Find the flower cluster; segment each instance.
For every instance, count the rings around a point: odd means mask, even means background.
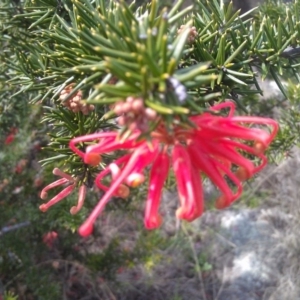
[[[48,191],[59,186],[64,186],[64,189],[46,203],[43,204],[39,207],[41,211],[46,212],[50,207],[59,202],[65,198],[70,194],[72,193],[76,186],[76,181],[73,177],[69,175],[57,168],[54,168],[53,173],[53,174],[61,177],[61,179],[59,179],[48,185],[42,190],[40,196],[43,200],[47,198],[48,196]],[[86,187],[84,184],[79,187],[79,193],[78,202],[77,206],[73,206],[70,210],[71,215],[72,214],[76,214],[82,207],[83,206],[86,194]]]
[[[94,105],[84,103],[82,100],[82,91],[77,91],[74,96],[71,97],[67,100],[65,100],[70,93],[72,92],[74,84],[71,84],[67,86],[61,91],[59,99],[61,100],[62,104],[70,110],[76,113],[80,111],[85,115],[87,115],[87,114],[95,109]]]
[[[134,130],[131,135],[124,138],[114,131],[97,133],[75,138],[70,141],[70,148],[83,159],[84,163],[96,165],[101,161],[101,155],[118,150],[126,150],[127,154],[117,159],[98,174],[95,181],[96,185],[105,193],[90,215],[78,230],[83,237],[91,234],[94,222],[104,209],[106,205],[113,196],[128,197],[131,187],[136,187],[144,182],[146,167],[151,166],[144,222],[146,228],[151,229],[157,228],[162,223],[162,218],[159,212],[160,197],[166,179],[171,168],[173,169],[177,183],[180,205],[176,212],[177,218],[192,221],[203,214],[204,204],[202,185],[202,176],[207,176],[220,191],[220,195],[216,202],[216,208],[223,208],[228,206],[239,197],[242,191],[242,181],[249,179],[266,165],[267,159],[264,154],[265,151],[274,138],[278,130],[278,125],[273,119],[245,116],[234,116],[235,105],[231,102],[227,102],[211,107],[209,111],[199,115],[191,116],[189,120],[193,126],[174,125],[171,131],[161,120],[159,127],[146,138],[141,138],[142,131]],[[94,142],[87,146],[84,152],[75,146],[86,142]],[[107,187],[102,180],[110,175],[111,184]],[[226,116],[222,116],[222,110],[227,108],[231,109]]]

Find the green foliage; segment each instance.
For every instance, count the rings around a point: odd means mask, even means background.
[[[14,293],[10,292],[5,292],[4,296],[4,300],[18,300],[18,296],[15,296]]]
[[[119,269],[126,268],[134,268],[137,264],[141,264],[145,267],[146,271],[150,273],[155,266],[160,263],[163,258],[157,250],[163,251],[172,245],[172,240],[165,239],[163,235],[159,232],[154,231],[149,232],[142,229],[142,232],[134,243],[134,247],[130,249],[125,247],[117,233],[114,238],[111,239],[107,246],[103,248],[101,253],[93,254],[86,254],[86,264],[90,269],[99,274],[104,278],[110,280],[115,280]]]
[[[299,110],[300,84],[295,84],[291,82],[289,82],[287,86],[287,92],[289,101],[288,105],[286,102],[287,107],[288,108],[284,110],[283,114],[282,121],[284,125],[281,127],[282,133],[282,135],[289,138],[290,140],[290,144],[295,143],[293,144],[299,145],[300,129],[299,125],[300,117]],[[287,132],[289,129],[289,135]]]
[[[117,271],[121,266],[125,264],[125,263],[128,258],[125,252],[120,251],[119,247],[119,243],[117,239],[112,239],[109,244],[106,248],[104,252],[100,254],[87,254],[87,266],[91,269],[95,271],[101,272],[105,278],[110,279],[114,279],[115,275]]]

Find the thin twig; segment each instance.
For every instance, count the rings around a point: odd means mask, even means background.
[[[30,222],[28,221],[24,221],[26,222],[22,222],[14,225],[6,226],[2,227],[0,231],[0,237],[6,233],[12,231],[16,230],[20,228],[25,227],[30,225]]]
[[[204,283],[200,266],[200,263],[198,258],[197,255],[192,238],[191,238],[186,229],[184,224],[182,222],[182,226],[181,226],[184,233],[187,237],[189,241],[190,246],[192,251],[194,260],[196,265],[196,270],[201,287],[201,292],[203,299],[203,300],[207,300],[206,294],[205,291],[205,287]]]

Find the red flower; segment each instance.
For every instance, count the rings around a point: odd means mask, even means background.
[[[7,145],[11,144],[14,141],[15,137],[16,133],[17,135],[18,129],[14,127],[12,127],[11,129],[10,127],[10,132],[5,139],[4,144]]]
[[[191,221],[200,216],[204,208],[201,175],[209,177],[219,190],[221,194],[215,205],[220,209],[229,205],[239,197],[242,191],[242,181],[248,179],[263,168],[267,162],[264,152],[274,138],[278,130],[278,125],[273,119],[244,116],[234,116],[235,105],[229,101],[212,107],[210,112],[190,117],[190,121],[196,125],[189,128],[177,125],[170,131],[162,122],[149,138],[141,139],[141,131],[134,131],[129,137],[123,138],[116,132],[103,132],[75,138],[70,141],[70,148],[83,159],[85,163],[96,165],[100,162],[102,154],[119,150],[129,150],[127,154],[115,161],[98,174],[95,182],[98,187],[106,192],[91,214],[79,229],[79,233],[83,236],[87,236],[92,232],[94,222],[101,213],[112,196],[127,197],[129,193],[129,187],[135,187],[144,181],[144,172],[147,166],[152,165],[150,176],[148,196],[146,203],[145,226],[149,229],[157,228],[161,223],[162,219],[158,212],[161,192],[169,171],[171,160],[177,183],[180,205],[176,213],[177,218]],[[84,153],[76,147],[77,143],[87,142],[98,141],[96,144],[87,146]],[[105,186],[101,180],[111,174],[111,186]],[[224,108],[230,108],[229,114],[225,116],[217,115]],[[237,187],[229,186],[227,178]],[[255,125],[254,129],[249,125]]]
[[[9,145],[10,144],[14,141],[15,137],[15,134],[12,133],[10,134],[5,138],[5,143],[4,141],[5,145]]]

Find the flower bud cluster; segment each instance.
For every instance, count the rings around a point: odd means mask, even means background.
[[[63,105],[75,113],[79,112],[80,111],[85,115],[90,114],[88,113],[92,111],[95,109],[94,105],[84,103],[84,101],[82,101],[82,91],[80,90],[75,93],[72,97],[65,101],[65,100],[70,92],[72,92],[74,84],[71,84],[67,86],[61,91],[59,99],[61,100]]]
[[[190,44],[194,42],[198,34],[195,26],[194,26],[190,28],[190,30],[187,40],[188,43]],[[185,25],[181,25],[177,32],[178,36],[185,28]]]
[[[154,121],[157,117],[157,112],[152,109],[144,106],[143,98],[135,98],[131,96],[127,97],[125,102],[117,102],[113,109],[115,113],[119,116],[118,121],[119,126],[126,126],[132,131],[137,129],[144,132],[149,130],[149,121]]]

